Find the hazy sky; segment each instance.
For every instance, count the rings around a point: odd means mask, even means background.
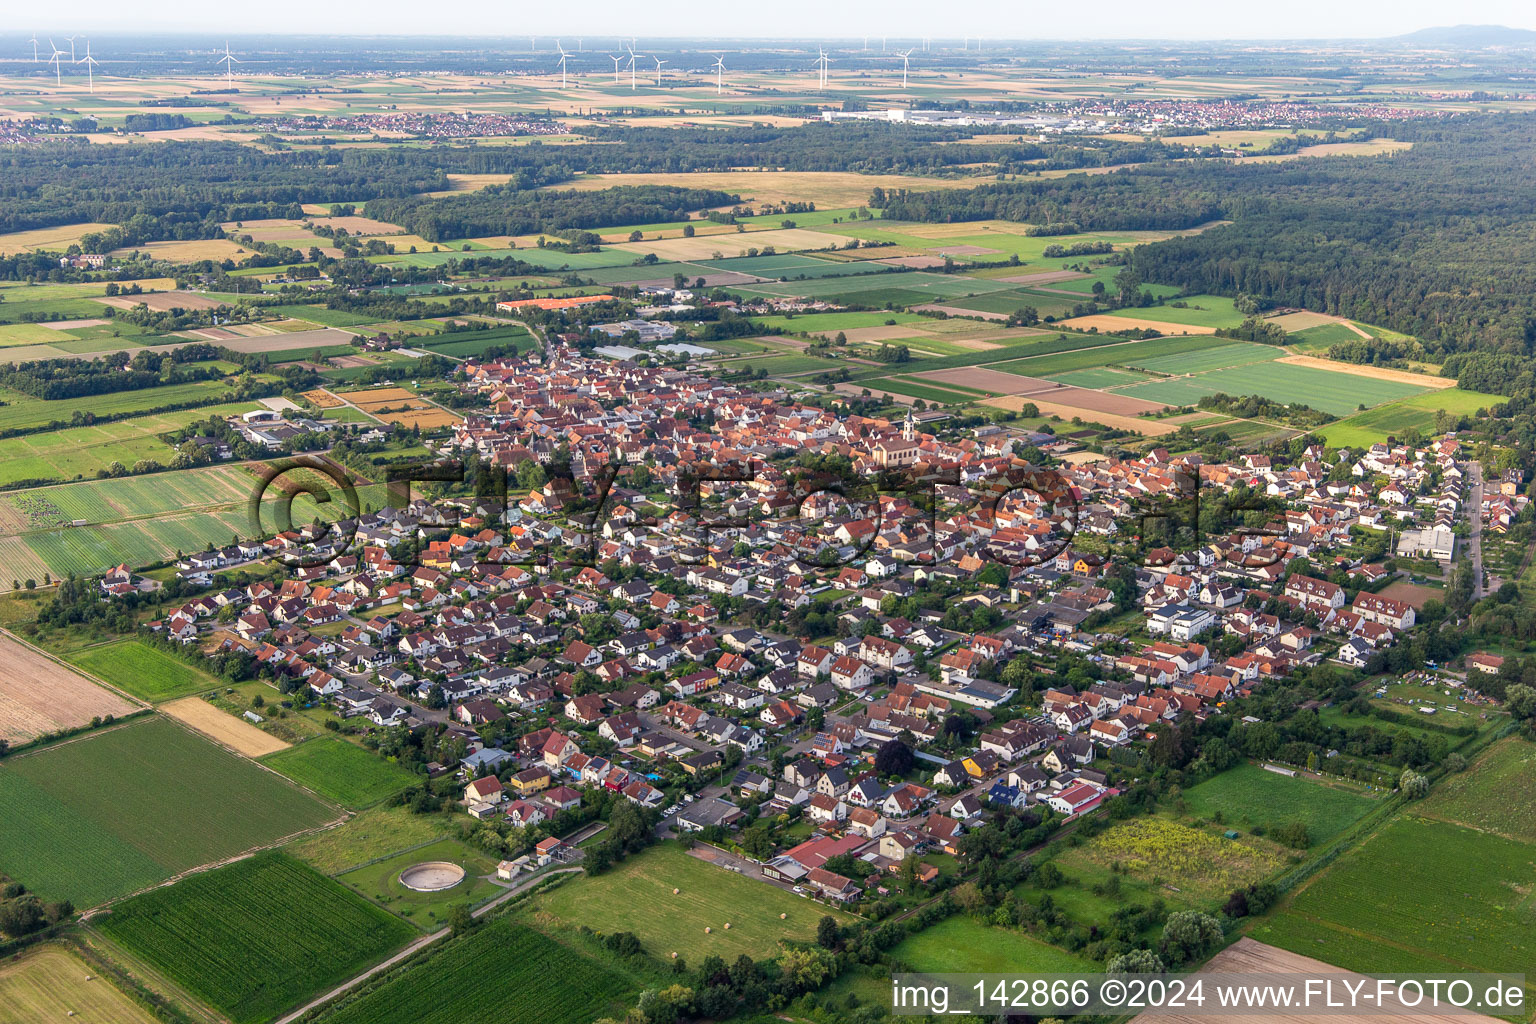
[[[897,36],[1087,39],[1220,39],[1380,37],[1446,24],[1497,24],[1536,29],[1536,7],[1528,0],[1479,0],[1449,6],[1439,0],[1293,0],[1282,4],[1259,4],[1220,0],[1093,0],[1087,3],[1020,3],[1001,0],[776,0],[772,2],[702,3],[697,0],[574,0],[560,4],[476,0],[424,3],[419,0],[277,0],[216,4],[201,0],[77,0],[65,5],[25,5],[9,0],[0,8],[0,31],[10,34],[127,31],[389,34],[402,35],[476,34],[486,37],[537,35],[593,38],[634,34],[642,36],[819,37]]]

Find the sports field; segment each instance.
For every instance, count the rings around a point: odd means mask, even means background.
[[[325,1017],[327,1024],[458,1024],[479,1020],[501,1024],[584,1024],[604,1016],[622,1017],[636,987],[613,967],[578,952],[510,918],[500,918],[463,937],[451,940],[428,959]],[[601,926],[602,917],[591,919]]]
[[[335,802],[354,808],[368,806],[422,781],[419,777],[382,757],[345,740],[324,735],[265,757],[264,764],[302,785]]]
[[[0,964],[0,1024],[42,1024],[46,1022],[78,1021],[82,1024],[157,1024],[158,1018],[114,986],[77,955],[61,945],[40,945]]]
[[[1360,972],[1477,971],[1536,973],[1536,929],[1532,929],[1529,888],[1536,859],[1536,846],[1442,822],[1409,816],[1397,819],[1338,860],[1303,888],[1279,913],[1253,930],[1253,938]]]
[[[103,933],[238,1024],[253,1024],[268,1020],[310,996],[339,983],[408,941],[415,932],[404,922],[289,856],[267,852],[135,897],[116,906],[97,925]]]
[[[1376,800],[1356,789],[1333,785],[1299,776],[1289,777],[1268,771],[1258,765],[1243,763],[1185,791],[1183,797],[1191,816],[1213,820],[1220,813],[1222,823],[1235,828],[1251,829],[1256,826],[1268,829],[1295,822],[1307,824],[1312,845],[1317,845],[1342,831],[1376,805]]]
[[[599,920],[604,931],[632,931],[652,955],[666,960],[673,950],[692,961],[714,953],[729,962],[744,953],[759,959],[773,956],[783,939],[812,940],[820,917],[833,912],[782,890],[694,858],[668,843],[635,855],[604,874],[571,880],[537,901],[538,909],[568,926]]]
[[[202,670],[137,640],[125,640],[80,650],[67,655],[65,659],[105,681],[147,701],[156,702],[216,688],[222,685],[217,678]]]
[[[0,762],[0,818],[10,826],[0,830],[0,869],[48,899],[68,898],[84,909],[166,879],[178,873],[331,821],[336,810],[274,775],[167,720],[155,716]]]

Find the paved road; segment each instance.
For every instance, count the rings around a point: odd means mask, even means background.
[[[450,929],[446,927],[415,941],[393,956],[356,976],[278,1020],[275,1024],[290,1024],[309,1011],[331,1001],[365,981],[389,969],[423,948],[445,937],[450,933]],[[554,875],[582,871],[580,867],[566,867],[540,873],[512,887],[488,903],[473,911],[473,916],[478,918],[534,885]]]
[[[1481,464],[1474,458],[1467,463],[1468,477],[1471,485],[1470,492],[1470,528],[1468,543],[1474,575],[1473,602],[1485,595],[1481,541],[1482,527],[1481,508],[1484,488]]]

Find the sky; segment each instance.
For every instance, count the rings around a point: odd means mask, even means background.
[[[563,4],[470,0],[435,4],[409,0],[261,0],[249,3],[211,4],[204,0],[71,0],[70,4],[40,9],[7,2],[0,11],[0,34],[130,31],[392,35],[472,34],[489,38],[537,35],[600,39],[613,36],[690,37],[856,38],[861,36],[1026,39],[1299,39],[1383,37],[1447,24],[1496,24],[1536,29],[1536,6],[1528,0],[1477,0],[1449,6],[1441,0],[1290,0],[1283,4],[1233,2],[1229,0],[1095,0],[1091,4],[969,0],[777,0],[772,3],[700,3],[696,0],[585,0]],[[27,10],[44,11],[37,19],[28,18]],[[67,20],[55,13],[67,8]]]

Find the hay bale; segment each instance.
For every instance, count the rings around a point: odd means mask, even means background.
[[[724,925],[724,929],[728,930],[731,928],[731,924],[727,921]]]
[[[787,914],[782,912],[779,916],[780,920],[784,920],[787,919]]]
[[[712,934],[712,929],[710,926],[706,926],[704,930],[706,934]]]
[[[680,889],[675,887],[672,891],[673,895],[679,895],[680,893]]]

